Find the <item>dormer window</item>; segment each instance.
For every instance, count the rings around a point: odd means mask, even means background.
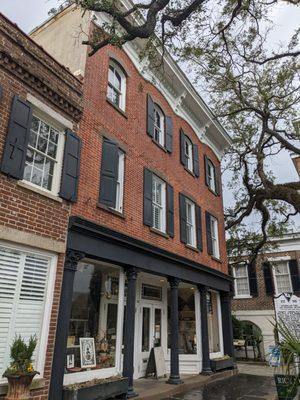
[[[111,61],[109,65],[108,80],[107,96],[108,100],[112,102],[115,106],[125,112],[126,89],[126,76],[122,70],[115,62]]]
[[[165,126],[164,115],[159,107],[155,104],[154,105],[154,139],[157,143],[163,147],[164,147],[165,143]]]

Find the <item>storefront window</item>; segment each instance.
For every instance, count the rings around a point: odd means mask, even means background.
[[[195,288],[189,285],[185,284],[178,288],[178,290],[179,332],[179,354],[197,354],[196,331],[196,326],[195,303]],[[168,348],[170,348],[170,290],[168,290]]]
[[[209,343],[209,347],[210,353],[217,353],[221,351],[220,347],[219,324],[218,301],[217,293],[213,292],[208,292],[207,297],[207,301],[208,323]]]
[[[76,272],[74,281],[71,314],[68,336],[67,345],[66,373],[71,373],[94,369],[110,368],[115,366],[118,311],[119,271],[117,268],[109,267],[88,263],[80,263]]]

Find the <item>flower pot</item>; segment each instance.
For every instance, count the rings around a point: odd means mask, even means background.
[[[274,376],[279,400],[292,400],[296,398],[298,383],[299,385],[299,379],[298,377],[293,375],[275,374]]]
[[[37,373],[36,371],[26,374],[5,374],[4,376],[7,378],[8,382],[8,391],[5,400],[29,400],[30,398],[30,386],[34,377]]]

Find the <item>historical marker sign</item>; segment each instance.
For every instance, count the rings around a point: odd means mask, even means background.
[[[298,337],[300,337],[300,297],[296,296],[291,293],[282,293],[282,294],[274,298],[274,301],[276,318],[278,322],[282,321],[286,325],[288,329]],[[282,339],[280,333],[279,335],[279,339]]]

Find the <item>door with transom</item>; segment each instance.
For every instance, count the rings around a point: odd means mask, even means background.
[[[163,309],[161,305],[152,304],[144,303],[142,302],[140,306],[140,324],[139,324],[141,331],[139,349],[139,360],[138,373],[139,377],[145,377],[147,365],[150,354],[151,349],[154,347],[158,347],[162,346],[162,325]]]

